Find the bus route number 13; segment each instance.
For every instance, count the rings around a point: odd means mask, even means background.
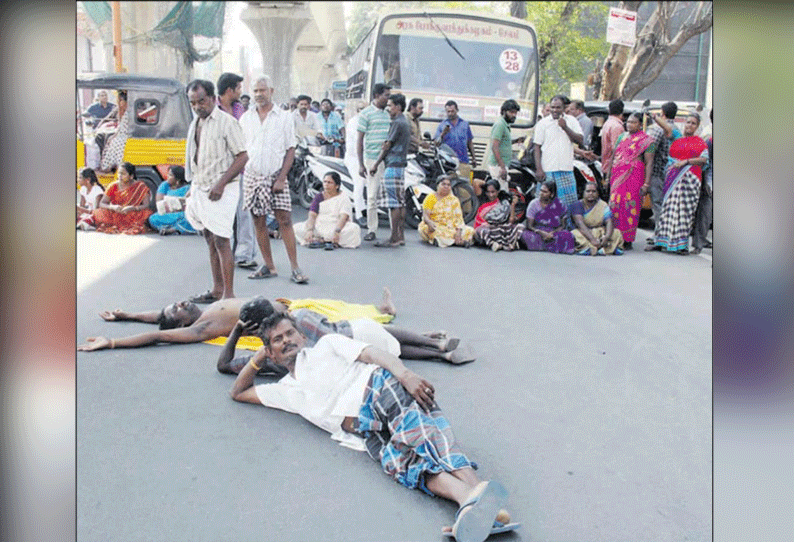
[[[523,58],[520,52],[514,49],[505,49],[500,56],[500,64],[503,71],[514,74],[520,72],[523,66]]]

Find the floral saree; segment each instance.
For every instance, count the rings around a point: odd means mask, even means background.
[[[655,152],[655,144],[653,138],[640,130],[634,133],[624,132],[618,138],[612,164],[611,185],[609,203],[613,216],[614,225],[622,234],[625,242],[634,242],[642,204],[641,189],[645,179],[645,171],[644,152]]]

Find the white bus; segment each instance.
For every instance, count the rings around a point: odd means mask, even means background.
[[[528,134],[537,119],[537,101],[539,92],[537,42],[535,30],[528,22],[513,18],[491,16],[477,13],[443,10],[393,12],[382,16],[351,54],[346,94],[347,115],[352,115],[355,101],[371,102],[373,84],[385,83],[406,96],[406,103],[416,96],[424,100],[424,113],[420,120],[421,129],[434,135],[439,122],[446,118],[445,103],[451,99],[458,103],[460,117],[469,122],[474,136],[474,148],[479,172],[483,171],[482,163],[489,140],[491,126],[499,118],[501,105],[507,98],[515,99],[522,108],[512,129],[514,138]]]

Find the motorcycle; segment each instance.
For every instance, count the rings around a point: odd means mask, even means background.
[[[437,147],[431,143],[429,153],[421,152],[408,156],[408,163],[405,170],[406,195],[405,193],[406,206],[405,223],[412,228],[417,228],[422,219],[422,206],[427,195],[434,192],[440,179],[456,171],[459,164],[459,160],[453,149],[446,144],[442,144]],[[469,223],[474,219],[478,206],[478,200],[469,181],[460,177],[455,176],[452,180],[452,192],[460,201],[464,222]],[[425,132],[423,136],[426,141],[431,141],[430,132]]]
[[[509,168],[509,183],[511,195],[518,195],[519,200],[516,206],[516,215],[518,220],[524,220],[526,209],[538,190],[534,155],[531,145],[520,153],[518,158],[510,161]],[[585,184],[589,182],[595,182],[598,188],[599,197],[605,201],[609,201],[609,186],[604,184],[602,166],[599,160],[588,160],[576,157],[573,162],[573,171],[576,182],[577,198],[582,199]]]
[[[439,178],[457,169],[457,158],[453,150],[445,144],[438,149],[434,147],[431,155],[420,153],[408,156],[404,179],[406,211],[406,224],[412,228],[417,228],[422,218],[422,206],[425,196],[434,192]],[[299,191],[298,200],[301,206],[308,209],[315,196],[322,191],[321,178],[331,170],[336,171],[342,179],[341,191],[353,201],[353,181],[343,159],[327,156],[320,156],[311,152],[305,139],[299,145],[296,151],[296,163],[299,155],[302,163],[298,168],[300,171],[297,175],[296,185]],[[477,207],[477,201],[470,184],[466,180],[458,178],[453,181],[453,192],[459,198],[466,223],[473,220]],[[379,221],[388,222],[389,218],[388,209],[379,208]],[[367,196],[365,187],[365,202]]]

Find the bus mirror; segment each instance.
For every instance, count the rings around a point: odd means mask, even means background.
[[[431,138],[431,134],[427,131],[423,133],[423,138],[427,140],[430,140]]]

